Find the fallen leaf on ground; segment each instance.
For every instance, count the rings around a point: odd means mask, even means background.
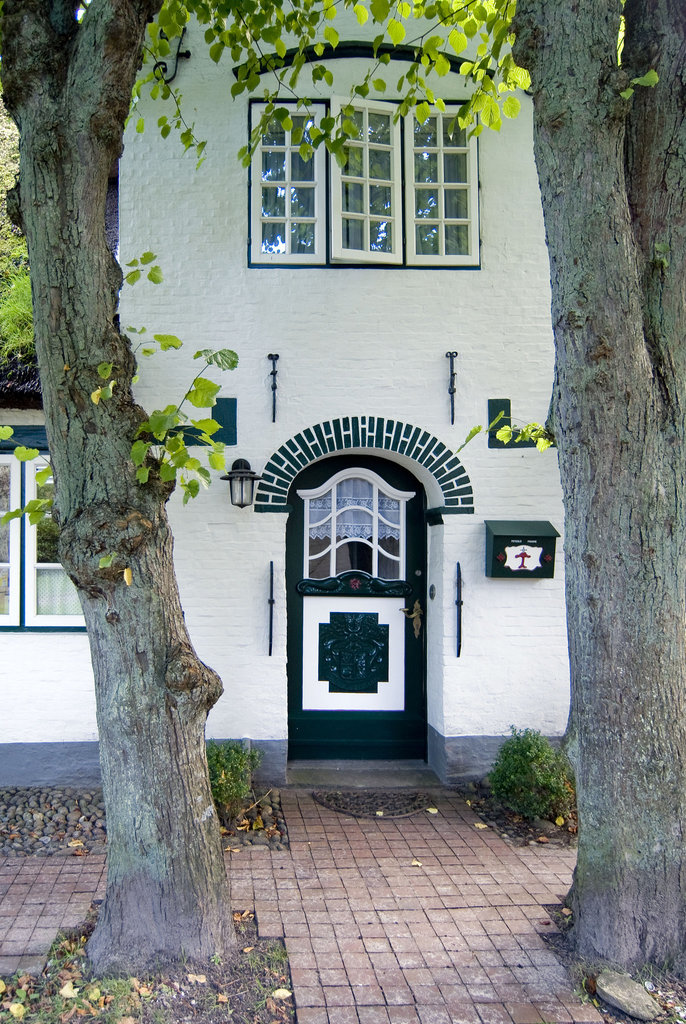
[[[547,836],[542,835],[538,837],[537,842],[544,844],[549,843],[549,840]]]
[[[73,839],[68,842],[68,846],[71,847],[81,847],[84,845],[82,841],[77,839]]]
[[[273,998],[282,999],[286,999],[293,995],[291,991],[285,988],[279,988],[274,990],[272,994]]]
[[[375,812],[377,816],[382,816],[384,815],[384,811],[382,810],[376,810],[376,812]]]
[[[240,847],[233,847],[229,846],[225,848],[224,849],[225,852],[240,852]]]
[[[6,986],[5,982],[0,979],[0,994],[5,992],[6,990]]]
[[[243,948],[242,952],[244,953],[248,953],[252,951],[256,947],[252,946],[248,946]]]
[[[432,814],[436,814],[438,813],[438,809],[434,807],[427,807],[426,809],[428,813]]]
[[[68,981],[59,991],[59,994],[64,998],[75,998],[77,995],[79,990],[75,988],[72,981]]]
[[[205,984],[207,980],[206,975],[202,974],[197,975],[189,973],[187,976],[189,983]]]
[[[229,998],[226,994],[222,993],[218,993],[216,998],[218,1003],[224,1003],[222,1004],[228,1003],[229,999]]]
[[[563,907],[561,911],[562,915],[567,916],[571,916],[573,912],[572,912],[571,908]]]
[[[475,828],[482,830],[487,829],[488,829],[488,825],[482,822],[479,822],[475,823]]]
[[[23,1004],[19,1003],[12,1003],[9,1007],[10,1014],[18,1020],[21,1020],[26,1012],[26,1008]]]
[[[414,866],[422,866],[422,862],[416,858],[412,860],[411,865]]]
[[[565,819],[564,817],[560,815],[555,819],[555,823],[557,826],[561,826],[565,824]]]

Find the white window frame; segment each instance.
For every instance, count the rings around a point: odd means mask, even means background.
[[[64,573],[61,563],[39,563],[37,559],[37,527],[30,524],[26,517],[24,541],[24,626],[71,627],[85,626],[84,615],[71,615],[39,614],[37,610],[37,575],[39,569],[59,569]],[[25,489],[26,503],[38,497],[36,473],[45,467],[45,463],[26,463]]]
[[[466,146],[457,148],[467,154],[467,218],[454,219],[454,223],[466,226],[470,235],[467,254],[445,255],[444,244],[446,218],[444,214],[435,220],[442,228],[439,238],[439,254],[422,254],[416,252],[416,225],[423,223],[422,219],[416,217],[414,167],[414,131],[416,120],[413,111],[405,117],[404,161],[405,167],[406,264],[414,266],[473,266],[478,262],[479,250],[479,233],[478,160],[476,139],[466,139]],[[444,193],[443,132],[438,132],[437,146],[430,148],[438,153],[438,180],[436,185],[439,195],[439,206],[443,204]],[[447,106],[444,113],[435,108],[431,110],[430,116],[440,119],[455,117],[458,107]]]
[[[253,158],[251,174],[251,225],[250,256],[251,264],[304,265],[318,265],[326,263],[326,164],[325,149],[323,145],[315,149],[312,159],[314,188],[315,224],[315,252],[311,254],[290,252],[290,229],[291,218],[289,214],[290,200],[288,193],[291,183],[289,154],[299,149],[290,142],[290,131],[287,131],[287,139],[285,147],[287,168],[284,183],[286,214],[284,218],[287,253],[265,253],[261,252],[262,240],[262,223],[270,219],[262,216],[262,152],[272,147],[259,145]],[[256,103],[251,105],[251,132],[258,124],[266,108],[266,104]],[[298,109],[297,105],[279,102],[279,106],[287,107],[293,116],[307,116],[307,108]],[[313,109],[324,106],[321,102],[312,104]]]
[[[343,221],[342,194],[344,171],[335,160],[331,160],[331,262],[383,264],[403,264],[403,219],[401,141],[400,120],[392,120],[397,112],[397,104],[380,101],[356,100],[352,102],[334,97],[331,101],[331,115],[338,118],[342,108],[352,106],[355,110],[382,113],[390,117],[391,135],[391,178],[388,184],[391,190],[391,217],[387,218],[393,225],[392,248],[391,252],[374,252],[369,249],[361,250],[345,248],[343,244]],[[369,246],[369,226],[371,220],[380,219],[365,212],[360,217],[365,226],[365,243]],[[373,181],[366,172],[359,180],[363,185],[366,197],[370,185]],[[360,146],[365,154],[364,160],[367,164],[368,144],[363,139]]]
[[[344,541],[337,545],[335,539],[335,520],[338,513],[336,506],[336,487],[340,482],[350,479],[363,479],[373,485],[372,528],[372,577],[378,577],[379,540],[378,535],[378,520],[380,513],[378,507],[379,493],[399,501],[399,554],[397,559],[381,549],[380,553],[394,561],[398,560],[399,574],[395,579],[404,580],[406,569],[406,516],[407,502],[415,496],[415,492],[404,492],[391,487],[383,478],[370,470],[359,468],[352,468],[337,472],[320,486],[314,489],[298,490],[297,494],[304,501],[304,531],[303,574],[305,579],[309,578],[310,555],[309,551],[310,529],[310,500],[322,497],[328,492],[332,490],[332,509],[329,517],[331,524],[329,549],[317,556],[329,555],[329,577],[336,577],[337,552],[341,546],[349,541]],[[318,520],[314,525],[318,525],[326,520]],[[386,519],[389,525],[396,526]]]
[[[20,593],[21,573],[21,524],[19,519],[14,519],[8,524],[9,534],[9,562],[0,563],[2,568],[9,567],[9,599],[8,612],[0,615],[0,627],[16,626],[20,624],[21,597]],[[21,463],[11,454],[0,454],[0,465],[10,467],[9,509],[0,508],[0,515],[21,505]]]

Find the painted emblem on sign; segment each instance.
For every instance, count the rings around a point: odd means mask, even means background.
[[[378,613],[342,613],[330,612],[330,623],[319,623],[319,679],[329,682],[329,692],[378,693],[378,682],[388,681],[389,626],[378,622]]]
[[[542,547],[523,544],[514,546],[505,546],[505,552],[506,556],[505,567],[515,572],[524,571],[533,571],[541,566],[541,555],[543,551]]]

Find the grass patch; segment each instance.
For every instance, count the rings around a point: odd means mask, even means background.
[[[168,965],[144,977],[114,978],[96,978],[90,973],[86,955],[86,943],[95,923],[95,909],[83,927],[58,936],[50,951],[45,969],[40,977],[19,975],[0,983],[0,1020],[25,1024],[89,1024],[96,1021],[102,1024],[186,1024],[191,1021],[196,1024],[293,1024],[294,1012],[287,955],[282,943],[275,940],[258,940],[252,912],[233,913],[238,939],[238,951],[229,958],[211,957],[206,963],[190,962]]]

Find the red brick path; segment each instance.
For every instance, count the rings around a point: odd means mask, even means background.
[[[554,929],[541,905],[557,902],[569,886],[575,854],[546,846],[522,849],[509,846],[490,830],[476,828],[478,820],[462,800],[447,790],[436,796],[437,814],[421,813],[405,819],[354,820],[324,809],[302,790],[281,790],[291,851],[273,852],[264,847],[245,848],[228,856],[234,910],[254,909],[261,937],[284,937],[289,955],[298,1024],[564,1024],[596,1024],[601,1015],[574,996],[568,977],[539,934]],[[104,892],[105,856],[92,853],[88,857],[0,858],[0,975],[40,966],[57,930],[81,921],[91,900]]]

